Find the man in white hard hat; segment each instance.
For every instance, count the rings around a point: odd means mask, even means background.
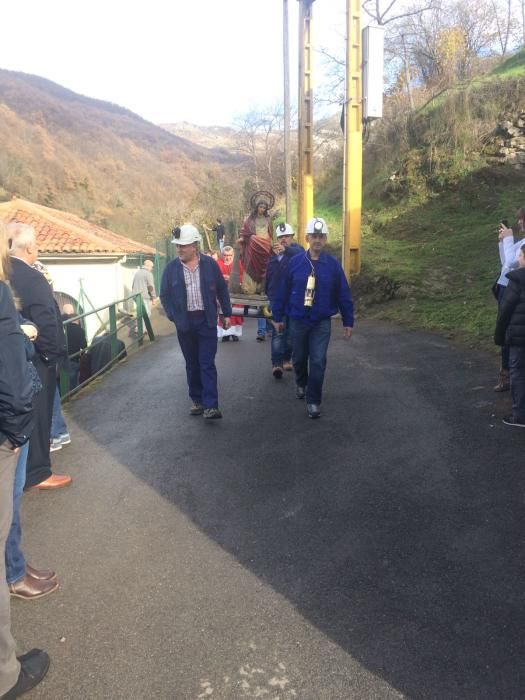
[[[304,253],[304,248],[294,240],[294,231],[291,225],[287,223],[280,223],[275,230],[276,240],[272,247],[273,254],[268,263],[265,281],[265,292],[268,297],[271,309],[278,288],[286,272],[289,262],[293,256],[299,253]],[[275,323],[273,324],[271,350],[272,374],[275,379],[281,379],[284,371],[291,371],[293,367],[291,363],[292,348],[287,319],[283,318],[284,330],[278,331]]]
[[[167,265],[162,276],[160,295],[161,302],[169,319],[175,324],[181,350],[185,358],[189,395],[193,403],[189,411],[192,416],[204,415],[207,420],[223,418],[218,405],[217,374],[215,359],[217,348],[217,333],[218,299],[223,313],[222,326],[227,329],[230,325],[231,303],[226,283],[215,260],[199,253],[199,245],[202,239],[196,227],[191,224],[186,224],[173,230],[173,239],[176,245],[178,257]]]
[[[272,314],[278,329],[282,331],[284,315],[288,315],[293,349],[293,363],[296,380],[296,395],[298,399],[306,399],[308,417],[314,419],[319,418],[321,414],[322,389],[326,364],[327,351],[331,332],[331,317],[339,311],[342,317],[344,338],[351,338],[354,323],[351,291],[339,261],[323,251],[327,241],[328,228],[323,218],[313,218],[307,224],[306,231],[309,249],[306,253],[294,256],[289,263],[287,271],[274,299]]]

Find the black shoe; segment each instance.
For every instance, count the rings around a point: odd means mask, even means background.
[[[38,649],[34,649],[29,652],[19,657],[17,657],[21,665],[19,676],[15,685],[5,694],[1,696],[0,700],[14,700],[23,694],[31,690],[43,680],[49,668],[50,662],[50,658],[46,652]]]
[[[232,336],[231,337],[232,341],[237,342],[239,341],[239,337],[235,335],[234,335]]]
[[[272,369],[272,373],[273,377],[277,379],[281,379],[283,375],[283,368],[280,366],[274,366]]]
[[[223,336],[221,340],[224,344],[224,342],[229,342],[230,337],[228,336]]]
[[[204,409],[204,418],[207,419],[221,419],[222,417],[221,411],[217,408],[207,408],[209,409]]]
[[[303,400],[305,397],[305,388],[298,385],[296,385],[296,398],[300,400]]]
[[[264,342],[266,338],[265,339],[265,335],[257,335],[256,340],[259,342]]]
[[[523,421],[519,419],[517,419],[513,416],[508,416],[501,419],[504,424],[516,427],[520,427],[525,428],[525,421]]]
[[[307,410],[309,418],[316,419],[320,417],[321,413],[320,406],[316,404],[311,403],[307,403]]]
[[[201,404],[197,403],[193,403],[191,407],[189,412],[191,416],[198,416],[203,414],[204,410],[203,406]]]

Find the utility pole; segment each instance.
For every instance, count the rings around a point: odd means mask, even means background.
[[[291,192],[291,165],[290,142],[290,82],[289,49],[288,0],[283,0],[283,55],[284,77],[284,154],[285,176],[285,202],[286,222],[291,222],[292,213],[291,210],[291,203],[292,199]]]
[[[313,217],[313,98],[312,75],[312,40],[311,25],[313,0],[299,0],[300,4],[299,23],[299,95],[298,106],[299,110],[298,129],[298,158],[299,162],[297,186],[297,237],[300,244],[305,244],[305,231],[308,220]]]
[[[360,271],[362,185],[362,86],[361,63],[361,11],[360,0],[347,0],[346,73],[345,108],[344,112],[345,120],[344,193],[343,268],[348,279]]]

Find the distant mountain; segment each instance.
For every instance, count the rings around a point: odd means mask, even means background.
[[[202,188],[210,187],[210,181],[219,181],[226,168],[239,162],[239,157],[230,154],[226,147],[212,148],[197,144],[148,122],[132,112],[116,105],[80,95],[41,77],[0,69],[0,200],[6,200],[16,194],[32,201],[72,212],[137,240],[148,241],[161,237],[176,223],[191,215],[193,204]]]
[[[203,127],[183,121],[183,122],[164,124],[160,124],[160,127],[171,133],[188,141],[206,148],[219,149],[236,149],[237,132],[233,127],[207,126]]]

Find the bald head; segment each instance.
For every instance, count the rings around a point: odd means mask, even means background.
[[[153,261],[149,260],[145,260],[147,261],[144,261],[143,268],[151,272],[154,266],[154,265]]]

